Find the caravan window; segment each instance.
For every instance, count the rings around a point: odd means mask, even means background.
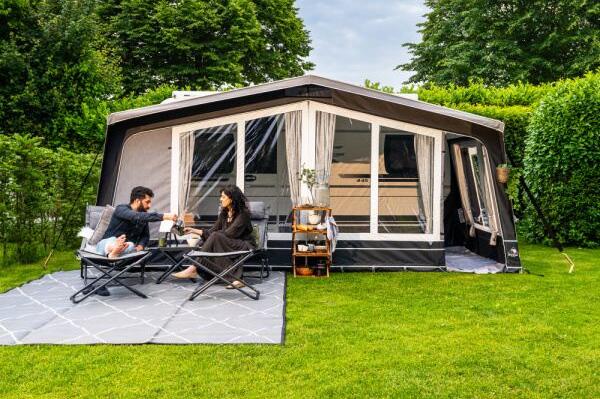
[[[433,145],[433,139],[403,131],[381,126],[379,136],[379,140],[378,217],[378,233],[396,233],[411,234],[430,233],[432,225]]]
[[[194,146],[194,160],[192,170],[192,176],[197,179],[207,177],[215,179],[220,176],[233,173],[235,165],[235,153],[236,149],[235,142],[236,124],[219,126],[195,131]]]
[[[341,230],[345,233],[370,232],[370,198],[371,124],[363,121],[338,116],[336,118],[330,181],[330,196],[331,206],[334,210],[336,220]]]
[[[194,155],[192,167],[192,180],[188,197],[188,210],[198,216],[200,226],[210,226],[216,219],[219,208],[219,202],[220,190],[227,185],[236,183],[236,140],[237,124],[230,124],[201,129],[194,131]]]
[[[269,207],[270,219],[267,229],[272,232],[282,232],[291,231],[291,222],[289,217],[292,206],[290,195],[285,152],[285,123],[283,113],[251,120],[245,122],[245,162],[244,191],[250,201],[263,201]]]

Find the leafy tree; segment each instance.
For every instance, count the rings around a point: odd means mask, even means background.
[[[98,136],[96,131],[79,130],[80,121],[84,116],[84,110],[96,107],[98,103],[112,96],[120,90],[120,73],[116,64],[108,56],[105,43],[98,30],[98,20],[95,13],[96,0],[5,0],[0,5],[0,134],[27,133],[42,137],[45,145],[53,147],[64,146],[84,150],[102,141],[102,135]]]
[[[419,43],[405,43],[414,57],[409,63],[398,65],[397,69],[416,72],[408,82],[431,82],[441,85],[449,84],[468,85],[470,78],[480,78],[485,84],[499,86],[519,81],[533,83],[548,82],[567,77],[581,76],[584,72],[596,69],[600,64],[600,3],[586,0],[426,0],[425,4],[431,9],[423,23],[419,24],[423,40]]]
[[[257,83],[299,75],[313,67],[312,63],[305,61],[310,51],[308,34],[298,16],[293,0],[182,0],[178,1],[154,0],[110,0],[103,3],[99,11],[105,27],[104,34],[114,48],[123,71],[123,84],[126,92],[141,93],[148,89],[164,84],[179,86],[189,86],[195,89],[212,89]]]

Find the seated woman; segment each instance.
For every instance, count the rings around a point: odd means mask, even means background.
[[[200,235],[204,242],[200,251],[207,252],[228,252],[249,250],[254,249],[257,245],[252,234],[253,228],[251,222],[250,213],[247,206],[247,199],[240,189],[234,185],[229,185],[221,190],[220,201],[221,211],[213,227],[208,230],[186,228],[184,232]],[[201,263],[214,272],[219,273],[231,266],[233,260],[225,258],[202,258]],[[242,265],[225,276],[228,280],[235,280],[228,288],[240,288],[244,286],[240,280],[242,273]],[[197,267],[193,265],[180,272],[173,274],[174,277],[183,279],[194,278],[198,276]]]

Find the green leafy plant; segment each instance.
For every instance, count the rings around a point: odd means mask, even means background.
[[[559,239],[562,243],[586,246],[595,246],[600,244],[600,167],[600,120],[597,113],[600,108],[600,73],[589,73],[583,78],[564,81],[543,100],[532,116],[528,131],[528,138],[526,142],[524,176],[532,191],[542,206],[544,212],[556,231]],[[533,209],[528,209],[524,231],[530,239],[541,240],[544,236],[543,226]]]

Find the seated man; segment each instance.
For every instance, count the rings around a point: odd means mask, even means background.
[[[149,240],[149,233],[148,222],[167,220],[177,221],[177,215],[168,213],[163,214],[154,212],[148,212],[151,206],[152,199],[154,195],[151,189],[141,186],[133,188],[130,197],[130,203],[118,205],[115,209],[107,229],[101,241],[97,244],[96,249],[99,254],[111,258],[115,258],[121,255],[143,250]]]

